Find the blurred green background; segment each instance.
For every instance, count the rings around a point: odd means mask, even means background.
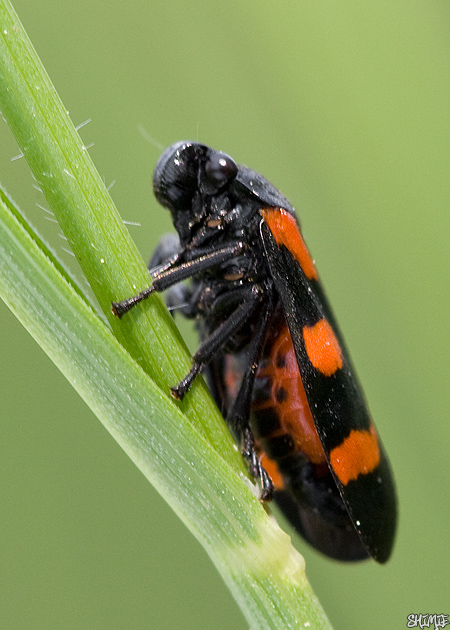
[[[450,613],[449,585],[450,511],[449,453],[450,435],[450,273],[450,6],[447,1],[311,2],[264,2],[253,0],[129,3],[95,0],[59,4],[46,0],[15,0],[15,6],[75,124],[93,120],[79,131],[107,185],[124,219],[142,224],[129,228],[146,260],[163,232],[170,230],[169,218],[151,196],[151,172],[163,147],[178,139],[199,139],[263,173],[292,200],[351,351],[396,475],[401,510],[397,544],[391,561],[383,568],[372,562],[347,567],[320,557],[294,536],[294,544],[305,554],[309,578],[336,630],[406,628],[408,613]],[[0,483],[0,628],[15,629],[243,628],[247,625],[208,557],[3,304],[0,309],[1,394]],[[12,160],[19,152],[5,123],[0,124],[0,178],[34,224],[74,270],[74,259],[63,251],[64,243],[39,205],[46,206],[23,160]],[[196,346],[194,334],[186,328],[191,348]]]

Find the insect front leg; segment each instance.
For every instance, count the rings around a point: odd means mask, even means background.
[[[181,254],[172,260],[164,266],[162,271],[159,269],[152,273],[152,285],[134,296],[119,302],[112,302],[111,307],[111,311],[116,317],[120,318],[135,306],[147,298],[154,292],[161,292],[178,283],[204,271],[219,265],[229,260],[242,253],[246,247],[243,242],[238,241],[226,247],[222,248],[212,248],[208,250],[204,250],[203,254],[197,258],[193,258],[187,262],[177,264]]]
[[[174,265],[179,260],[182,250],[178,235],[174,233],[169,233],[162,236],[150,259],[148,266],[149,271],[152,276],[156,276]],[[185,318],[193,318],[196,314],[196,304],[195,297],[192,290],[187,284],[181,282],[170,287],[167,291],[165,297],[165,301],[167,308],[173,313],[175,311],[180,312]]]

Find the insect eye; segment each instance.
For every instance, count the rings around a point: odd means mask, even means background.
[[[237,165],[231,157],[223,153],[214,151],[210,155],[205,164],[205,188],[208,193],[212,194],[218,191],[231,180],[235,178],[237,174]]]

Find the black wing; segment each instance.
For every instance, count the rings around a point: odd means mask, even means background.
[[[260,229],[262,241],[276,289],[281,299],[286,319],[291,335],[303,384],[314,421],[332,473],[354,526],[370,554],[380,562],[386,561],[391,553],[396,525],[396,493],[388,460],[370,417],[359,382],[354,371],[341,335],[319,281],[307,277],[296,255],[289,249],[289,245],[277,242],[267,222],[263,218]],[[312,342],[308,340],[308,331],[314,331],[321,327],[332,330],[337,352],[341,358],[340,364],[331,367],[318,365],[310,346],[329,342],[327,335],[322,342],[320,332]]]

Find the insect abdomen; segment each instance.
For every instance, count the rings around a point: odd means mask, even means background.
[[[307,400],[288,328],[284,323],[268,342],[255,379],[251,419],[251,424],[256,437],[262,463],[272,478],[275,490],[274,498],[285,515],[301,535],[314,547],[332,557],[342,560],[355,560],[367,557],[367,552],[354,528],[327,464],[327,460],[314,424]]]

